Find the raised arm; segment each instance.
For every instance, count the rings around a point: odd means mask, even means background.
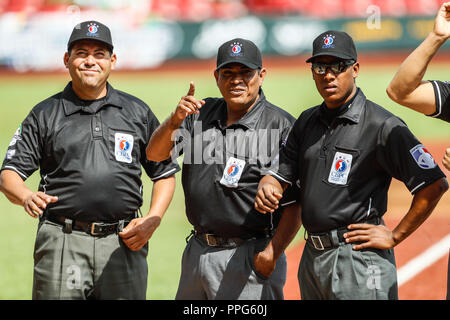
[[[171,156],[171,152],[174,144],[173,138],[173,134],[181,125],[184,119],[188,116],[195,113],[199,113],[199,109],[205,104],[205,100],[198,100],[194,97],[195,91],[195,86],[193,82],[191,82],[187,95],[182,97],[175,110],[154,132],[146,148],[146,155],[148,160],[157,161],[162,161],[166,160]]]
[[[402,105],[427,115],[433,114],[436,110],[434,91],[431,83],[427,81],[422,80],[429,64],[431,60],[441,46],[450,36],[450,2],[446,2],[440,8],[435,20],[435,24],[433,29],[427,37],[404,61],[389,85],[386,90],[389,97],[396,102]]]

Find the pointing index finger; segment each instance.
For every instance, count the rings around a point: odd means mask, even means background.
[[[188,90],[187,96],[193,96],[195,93],[195,85],[193,81],[192,82],[191,80],[190,85],[189,92]]]

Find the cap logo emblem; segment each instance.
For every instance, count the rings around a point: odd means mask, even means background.
[[[242,56],[242,44],[237,42],[233,42],[235,43],[231,44],[232,49],[230,50],[232,51],[231,56]]]
[[[328,35],[328,34],[322,39],[324,39],[322,48],[333,48],[335,47],[333,43],[334,43],[334,40],[335,36],[333,35]]]
[[[98,30],[98,25],[94,23],[90,23],[89,25],[88,23],[88,30],[87,35],[90,36],[98,37],[99,35],[97,34]]]

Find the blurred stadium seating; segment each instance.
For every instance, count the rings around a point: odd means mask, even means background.
[[[359,51],[406,50],[416,47],[433,26],[435,14],[443,0],[0,0],[0,42],[5,45],[0,46],[0,69],[10,69],[22,72],[61,70],[65,69],[59,58],[66,48],[67,38],[75,24],[87,20],[98,20],[109,26],[114,36],[115,50],[121,57],[118,69],[133,69],[154,68],[171,59],[210,59],[214,57],[217,47],[223,42],[235,37],[243,37],[254,41],[261,49],[263,54],[291,56],[309,52],[311,42],[315,36],[326,30],[333,29],[346,31],[354,38]],[[444,47],[450,48],[450,43]]]
[[[369,6],[376,5],[384,16],[424,16],[433,15],[443,1],[439,0],[132,0],[113,0],[109,1],[77,0],[72,1],[62,0],[0,0],[0,13],[11,12],[22,12],[29,13],[51,11],[66,10],[68,6],[75,5],[82,10],[98,9],[117,10],[132,7],[149,16],[158,16],[165,19],[181,21],[200,21],[208,19],[229,18],[234,18],[248,14],[277,16],[288,15],[299,15],[318,18],[361,17],[367,14],[366,11]]]

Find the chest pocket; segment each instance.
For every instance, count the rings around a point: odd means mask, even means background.
[[[327,156],[326,155],[325,162],[326,160],[325,167],[326,169],[323,174],[322,180],[326,183],[333,186],[342,187],[348,186],[354,174],[358,159],[360,155],[360,150],[344,147],[339,146],[335,146]]]
[[[108,145],[110,153],[111,159],[116,162],[123,165],[130,166],[135,166],[139,162],[140,154],[139,142],[132,131],[128,130],[109,128],[108,131]]]
[[[216,183],[218,183],[222,186],[236,190],[240,190],[247,187],[256,181],[258,181],[261,174],[261,169],[258,161],[256,157],[243,156],[242,153],[225,151],[224,154],[224,161],[222,165],[217,165],[216,178]]]

